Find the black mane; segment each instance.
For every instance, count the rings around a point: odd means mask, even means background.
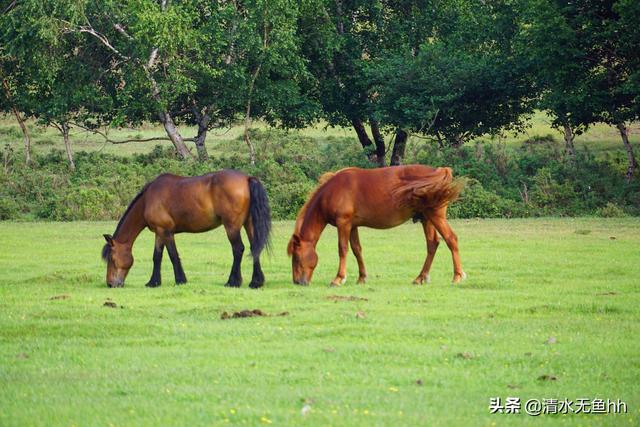
[[[134,205],[140,198],[144,193],[150,184],[150,182],[145,185],[142,189],[134,198],[130,203],[124,213],[121,217],[117,225],[112,237],[115,239],[125,219]],[[103,246],[102,253],[102,259],[106,262],[110,261],[111,255],[111,246],[107,243]]]

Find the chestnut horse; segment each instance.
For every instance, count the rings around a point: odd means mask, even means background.
[[[271,225],[271,216],[266,191],[258,179],[233,170],[225,170],[196,177],[184,177],[168,174],[161,175],[146,185],[130,204],[119,222],[113,235],[104,235],[106,242],[101,256],[107,263],[106,279],[108,287],[121,287],[133,263],[132,245],[143,228],[148,228],[155,233],[155,245],[153,255],[153,271],[147,287],[156,287],[161,285],[161,262],[165,246],[173,266],[176,284],[184,284],[187,280],[176,247],[174,235],[181,232],[199,233],[207,231],[223,225],[232,247],[233,265],[226,286],[239,287],[242,281],[240,268],[244,247],[241,236],[241,227],[245,228],[250,244],[253,261],[253,273],[250,288],[259,288],[264,284],[264,278],[259,259],[261,252],[268,244]]]
[[[429,281],[429,271],[439,243],[438,233],[444,238],[453,256],[453,283],[457,283],[466,276],[462,269],[458,249],[457,237],[446,220],[446,212],[449,203],[457,198],[463,186],[462,181],[453,179],[451,168],[433,168],[421,165],[409,165],[371,169],[347,168],[334,173],[323,174],[318,186],[301,210],[297,218],[294,233],[288,244],[288,253],[292,258],[293,283],[306,285],[310,282],[318,260],[315,248],[323,230],[328,223],[338,228],[339,262],[338,273],[330,284],[337,287],[346,281],[346,258],[350,242],[359,267],[358,283],[364,283],[367,277],[358,232],[360,226],[382,229],[398,226],[411,218],[421,221],[427,242],[427,256],[421,271],[413,283],[420,284]]]

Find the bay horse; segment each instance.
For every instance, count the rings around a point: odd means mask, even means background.
[[[452,254],[453,262],[453,283],[458,283],[466,276],[461,267],[457,237],[445,218],[449,203],[457,198],[463,186],[463,180],[453,179],[451,167],[433,168],[421,165],[407,165],[373,169],[347,168],[334,173],[326,173],[319,179],[319,184],[298,214],[294,232],[289,242],[287,252],[292,258],[292,274],[294,284],[306,285],[310,282],[318,260],[315,248],[322,232],[328,223],[338,228],[339,264],[338,273],[330,285],[339,286],[346,281],[346,258],[350,242],[359,267],[358,284],[364,283],[367,277],[358,232],[360,226],[382,229],[398,226],[411,218],[421,222],[427,242],[427,256],[421,271],[412,283],[419,284],[429,281],[429,271],[439,243],[438,233],[444,238]]]
[[[119,221],[113,235],[104,234],[106,242],[101,255],[107,263],[106,283],[110,287],[122,287],[133,262],[132,245],[142,230],[148,228],[155,233],[155,244],[153,254],[153,271],[147,287],[161,286],[161,262],[165,246],[173,266],[176,285],[188,282],[176,247],[174,234],[184,232],[195,233],[204,232],[223,225],[232,248],[233,264],[226,286],[239,287],[242,281],[240,266],[244,249],[240,229],[244,227],[250,242],[251,254],[253,258],[253,275],[249,287],[258,288],[264,285],[264,276],[260,263],[260,255],[263,249],[268,246],[271,226],[271,215],[266,191],[258,179],[235,170],[225,170],[201,176],[185,177],[168,174],[162,174],[146,185],[132,201]]]

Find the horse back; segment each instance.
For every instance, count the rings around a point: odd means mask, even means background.
[[[177,232],[203,232],[219,226],[228,218],[233,217],[236,222],[244,223],[247,215],[249,200],[248,177],[240,172],[234,171],[221,171],[201,176],[191,177],[185,177],[169,174],[163,174],[151,183],[145,192],[145,218],[151,229],[160,228]]]
[[[435,200],[435,193],[427,189],[439,189],[443,183],[451,182],[451,168],[434,168],[422,165],[408,165],[373,169],[350,168],[336,173],[323,188],[321,207],[328,222],[334,224],[345,218],[349,218],[353,225],[377,228],[390,228],[401,224],[411,218],[415,212],[425,208],[414,199],[429,201],[433,199],[435,205],[442,203],[442,198]]]

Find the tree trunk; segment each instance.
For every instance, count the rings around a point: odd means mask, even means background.
[[[567,155],[568,155],[570,159],[575,160],[575,156],[576,156],[574,144],[575,135],[571,127],[567,123],[564,126],[564,131],[565,151]]]
[[[374,141],[375,142],[377,163],[379,167],[384,167],[386,162],[385,161],[386,148],[384,140],[379,128],[379,123],[375,120],[370,118],[370,126]]]
[[[159,117],[169,138],[173,144],[177,151],[181,159],[186,159],[193,156],[185,144],[182,137],[177,128],[170,114],[165,111],[159,112]]]
[[[210,116],[206,112],[202,114],[194,108],[194,112],[198,124],[198,128],[197,135],[194,142],[196,146],[199,161],[203,162],[208,160],[209,158],[205,143],[209,124],[210,120]]]
[[[397,129],[395,139],[390,162],[391,166],[401,165],[404,156],[408,134],[407,132],[401,129]]]
[[[249,130],[250,125],[251,121],[251,99],[250,96],[247,102],[246,113],[244,123],[244,140],[248,147],[249,151],[250,161],[251,165],[255,165],[256,161],[255,148],[250,139]],[[250,86],[253,87],[253,85]]]
[[[366,129],[363,123],[360,119],[356,118],[352,118],[351,121],[353,127],[356,132],[358,139],[362,146],[365,151],[368,151],[373,147],[373,143],[369,137],[367,133]],[[368,152],[368,157],[371,162],[377,162],[376,153]]]
[[[628,166],[626,174],[627,183],[631,181],[633,177],[635,169],[639,166],[634,155],[632,146],[629,140],[628,133],[628,129],[623,122],[619,122],[617,126],[624,144],[626,150],[628,161]]]
[[[252,77],[249,88],[246,109],[244,124],[244,140],[248,147],[249,151],[250,161],[251,165],[256,165],[256,160],[255,149],[250,139],[249,130],[250,125],[251,121],[251,99],[254,86],[256,80],[260,72],[261,63],[256,69]]]
[[[72,171],[76,170],[75,164],[73,158],[73,154],[69,138],[69,127],[67,123],[63,122],[60,127],[61,133],[62,133],[69,166]]]
[[[165,110],[161,109],[158,112],[158,116],[169,138],[175,147],[178,154],[183,160],[193,156],[186,146],[182,137],[178,130],[170,113]],[[160,95],[160,91],[157,83],[152,73],[158,58],[158,48],[154,47],[150,55],[146,65],[142,65],[148,79],[151,84],[152,98],[156,101],[158,105],[162,105],[162,101]],[[164,11],[166,7],[166,0],[162,0],[162,10]]]
[[[31,162],[31,144],[30,135],[28,129],[25,124],[24,121],[16,107],[12,104],[10,89],[7,80],[3,78],[3,85],[6,95],[7,99],[11,105],[11,108],[22,131],[23,135],[23,140],[25,148],[25,161],[28,166]]]
[[[373,144],[367,133],[366,129],[364,125],[360,119],[355,119],[355,118],[351,120],[352,125],[363,148],[366,149],[372,146]]]

